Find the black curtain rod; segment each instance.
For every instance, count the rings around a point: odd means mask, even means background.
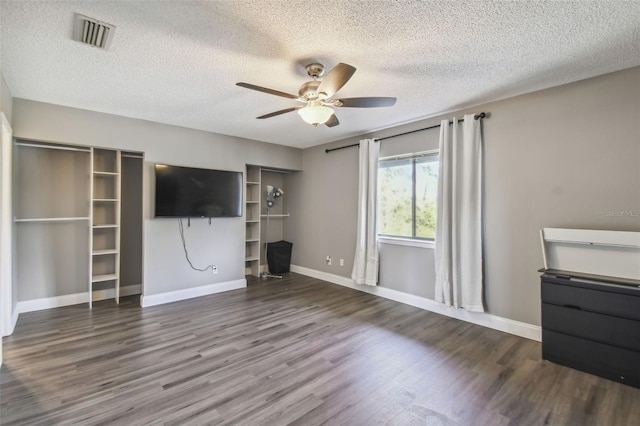
[[[432,129],[441,127],[441,124],[428,127],[414,130],[402,133],[381,138],[374,139],[375,142],[377,142],[389,139],[414,133]],[[341,147],[329,149],[325,149],[325,153],[353,147],[358,147],[360,143],[353,144]],[[475,120],[487,118],[487,115],[484,111],[479,114],[473,116]],[[462,119],[457,121],[459,123],[465,121]],[[454,121],[449,121],[450,126]]]

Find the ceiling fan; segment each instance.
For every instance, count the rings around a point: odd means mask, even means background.
[[[317,63],[313,63],[306,66],[307,73],[312,80],[306,82],[300,86],[297,96],[287,93],[243,82],[236,83],[237,86],[291,99],[303,103],[303,106],[292,107],[260,116],[256,119],[266,119],[293,111],[297,111],[304,121],[315,126],[319,124],[324,124],[328,127],[333,127],[340,124],[338,119],[334,113],[333,107],[369,108],[393,106],[397,99],[393,97],[382,97],[332,98],[349,80],[357,69],[349,64],[340,63],[330,70],[324,79],[318,80],[324,73],[324,65]]]

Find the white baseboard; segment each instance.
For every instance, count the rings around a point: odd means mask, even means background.
[[[52,297],[36,299],[25,301],[19,301],[15,313],[17,322],[17,314],[78,304],[87,303],[89,298],[89,292],[78,293]],[[97,301],[115,298],[115,289],[97,290],[93,292],[93,301]],[[140,294],[142,289],[142,285],[128,285],[120,288],[120,296],[126,296]]]
[[[505,318],[486,313],[471,312],[442,304],[430,299],[379,286],[357,285],[352,279],[324,272],[295,265],[291,265],[290,271],[315,278],[392,300],[446,316],[500,331],[537,341],[541,341],[541,327],[534,325]]]
[[[238,289],[247,287],[246,279],[236,280],[212,284],[180,290],[156,294],[150,295],[141,295],[141,305],[143,308],[157,305],[179,301],[202,296]]]
[[[218,283],[176,291],[145,296],[141,295],[141,307],[147,307],[217,293],[246,287],[246,279]],[[87,303],[88,299],[88,292],[79,293],[24,301],[19,301],[13,315],[11,328],[6,335],[12,334],[18,319],[18,314],[78,304]],[[97,301],[115,298],[115,289],[105,289],[93,291],[93,301]],[[141,294],[142,290],[142,285],[128,285],[120,288],[120,296],[125,297],[130,295]]]

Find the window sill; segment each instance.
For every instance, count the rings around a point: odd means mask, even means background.
[[[386,237],[378,237],[378,242],[382,244],[396,245],[403,246],[414,247],[428,249],[435,249],[435,242],[431,241],[419,240],[402,238]]]

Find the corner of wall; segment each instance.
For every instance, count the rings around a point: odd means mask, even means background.
[[[13,101],[12,95],[4,77],[0,71],[0,112],[4,113],[7,119],[10,124],[12,123]]]
[[[0,258],[0,300],[2,304],[2,313],[0,334],[9,335],[13,332],[17,319],[16,305],[14,291],[13,272],[14,246],[13,229],[15,225],[13,218],[12,164],[13,156],[12,148],[13,144],[11,126],[4,112],[0,110],[0,195],[0,252],[4,254]],[[4,79],[0,83],[4,84]]]
[[[18,320],[19,314],[19,312],[16,305],[15,307],[14,305],[13,310],[11,317],[11,321],[8,325],[5,336],[6,335],[7,336],[12,335],[14,331]]]

